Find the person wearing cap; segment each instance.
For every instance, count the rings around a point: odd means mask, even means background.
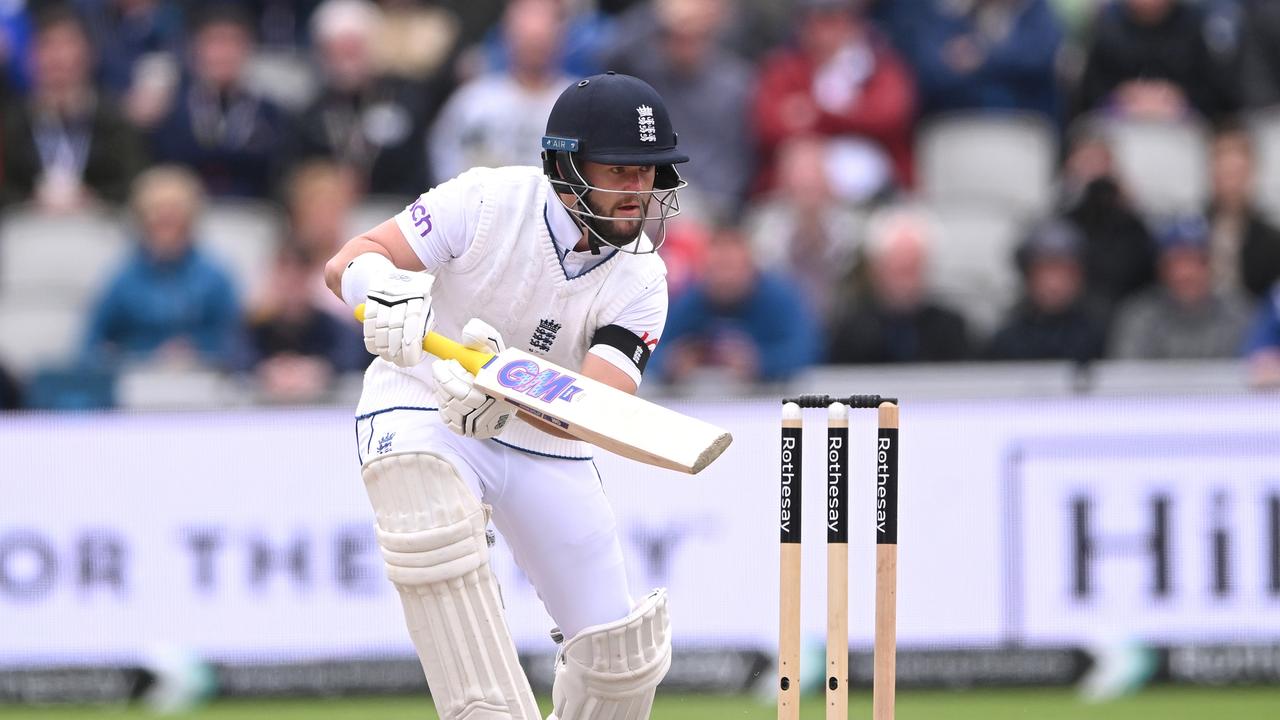
[[[593,463],[591,446],[476,389],[472,375],[454,360],[426,360],[421,341],[432,330],[493,354],[510,344],[626,392],[635,392],[664,327],[668,305],[664,263],[655,252],[663,243],[667,219],[679,212],[675,193],[685,185],[675,166],[686,161],[662,98],[647,83],[630,76],[606,72],[569,85],[556,100],[546,124],[541,167],[474,168],[425,192],[395,217],[348,241],[325,266],[326,283],[353,308],[364,304],[364,341],[376,358],[367,370],[356,419],[358,454],[389,576],[396,588],[437,709],[442,718],[541,718],[504,620],[501,599],[488,564],[487,524],[491,519],[556,624],[560,642],[553,690],[554,718],[647,719],[655,688],[669,668],[671,648],[664,589],[635,600],[628,584],[616,523]]]
[[[1015,260],[1023,276],[1024,294],[990,340],[986,355],[995,360],[1069,360],[1082,363],[1102,357],[1106,336],[1105,309],[1085,290],[1083,258],[1085,240],[1073,224],[1055,218],[1033,227],[1016,251]]]
[[[1188,215],[1169,219],[1158,224],[1155,232],[1158,249],[1158,286],[1125,302],[1118,311],[1109,347],[1110,355],[1117,358],[1172,359],[1224,358],[1238,356],[1250,317],[1250,307],[1239,294],[1215,289],[1210,253],[1211,228],[1201,215]]]

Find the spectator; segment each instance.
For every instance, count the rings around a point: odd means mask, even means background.
[[[453,177],[470,168],[536,164],[541,150],[541,140],[552,105],[573,79],[561,73],[555,63],[564,28],[563,11],[558,0],[514,0],[507,8],[503,21],[504,32],[512,57],[509,71],[485,74],[463,85],[446,103],[430,133],[430,151],[433,170],[441,177]]]
[[[1265,297],[1273,283],[1280,279],[1280,231],[1268,222],[1254,204],[1255,156],[1250,138],[1244,127],[1231,125],[1220,129],[1213,140],[1211,174],[1214,193],[1207,213],[1211,227],[1210,260],[1215,288],[1221,293],[1231,294],[1247,293],[1257,300]]]
[[[366,0],[326,0],[317,8],[311,20],[312,37],[322,75],[320,95],[296,117],[290,134],[294,144],[292,154],[295,161],[320,156],[329,157],[353,169],[364,191],[408,198],[415,196],[426,186],[429,174],[425,166],[423,148],[426,111],[430,99],[412,85],[378,74],[374,47],[382,21],[377,6]]]
[[[1033,228],[1018,250],[1016,259],[1024,280],[1024,294],[991,339],[986,355],[993,360],[1045,360],[1056,359],[1084,362],[1102,357],[1106,336],[1105,312],[1086,292],[1082,266],[1084,239],[1072,225],[1057,221],[1050,221]]]
[[[1126,302],[1118,313],[1110,346],[1110,354],[1116,357],[1134,359],[1191,359],[1238,356],[1248,323],[1249,307],[1236,292],[1222,293],[1215,290],[1210,263],[1210,227],[1201,216],[1188,216],[1170,220],[1162,224],[1157,234],[1159,246],[1159,286]]]
[[[321,0],[232,0],[245,8],[254,21],[255,33],[265,48],[289,51],[308,47],[308,25]]]
[[[1280,103],[1280,4],[1267,0],[1243,0],[1244,18],[1241,24],[1242,34],[1240,56],[1240,89],[1242,105],[1251,110],[1269,107]]]
[[[679,11],[702,4],[732,10],[725,14],[717,29],[715,43],[721,48],[754,65],[790,38],[794,17],[793,2],[779,2],[775,0],[731,0],[727,4],[721,0],[692,0],[632,1],[629,7],[617,15],[607,37],[609,45],[606,57],[618,58],[649,53],[662,42],[663,22],[661,15],[671,9],[661,5],[682,6]],[[608,1],[595,3],[603,10]]]
[[[912,120],[915,103],[911,73],[896,53],[861,14],[854,0],[800,0],[798,47],[781,51],[764,60],[754,102],[754,115],[763,166],[757,178],[757,191],[770,190],[776,183],[777,153],[787,139],[802,135],[816,135],[834,141],[829,152],[840,159],[834,185],[840,197],[855,201],[866,200],[894,186],[912,185]]]
[[[1260,304],[1245,344],[1245,356],[1248,362],[1250,382],[1257,387],[1280,387],[1280,282],[1272,288],[1268,297]]]
[[[787,141],[779,152],[779,184],[775,191],[752,207],[744,227],[751,228],[751,239],[755,256],[761,265],[787,274],[803,289],[811,306],[828,326],[833,313],[839,289],[849,276],[856,260],[856,235],[860,223],[857,213],[834,198],[828,175],[824,142],[816,137],[802,136]]]
[[[844,317],[837,322],[830,334],[828,346],[828,361],[835,364],[860,363],[934,362],[964,359],[970,351],[965,320],[958,314],[928,298],[927,279],[930,247],[937,235],[928,217],[919,211],[901,207],[890,207],[879,211],[868,223],[867,240],[863,253],[867,263],[868,286]]]
[[[666,237],[658,251],[662,258],[667,270],[666,279],[669,297],[676,297],[701,277],[706,260],[706,252],[712,228],[690,215],[683,214],[667,222],[666,229]]]
[[[283,118],[278,107],[245,86],[245,69],[254,49],[251,20],[237,5],[215,4],[205,9],[195,28],[191,41],[188,74],[173,106],[152,132],[152,149],[157,161],[187,165],[200,175],[209,194],[215,196],[267,197],[276,171],[273,160],[282,141],[281,126]]]
[[[23,3],[0,3],[0,100],[7,100],[9,93],[18,93],[26,90],[30,73],[29,65],[31,36],[32,30],[31,26],[30,9]]]
[[[33,83],[29,99],[15,108],[7,108],[3,132],[3,169],[0,196],[9,201],[32,200],[49,211],[69,211],[100,201],[117,203],[125,201],[129,184],[146,160],[140,139],[110,100],[94,90],[91,79],[93,61],[92,50],[82,22],[69,10],[54,8],[38,17],[31,52]]]
[[[905,57],[911,54],[918,9],[917,3],[903,3],[896,0],[864,0],[864,7],[868,16],[888,37],[899,52]]]
[[[1060,22],[1045,0],[930,0],[916,5],[909,57],[915,66],[921,117],[953,110],[985,109],[1020,110],[1038,113],[1055,122],[1060,116],[1055,60],[1064,35]]]
[[[745,237],[737,228],[719,228],[709,240],[704,276],[673,301],[661,347],[654,356],[657,376],[671,383],[682,383],[702,369],[717,369],[735,381],[747,383],[785,380],[818,360],[820,339],[815,316],[808,309],[799,288],[783,276],[757,268]]]
[[[1084,244],[1083,255],[1086,289],[1091,296],[1106,304],[1109,312],[1122,300],[1154,282],[1155,248],[1144,221],[1134,209],[1118,178],[1108,143],[1095,127],[1087,123],[1076,123],[1061,176],[1062,187],[1060,200],[1063,217],[1080,231]]]
[[[378,66],[390,75],[423,87],[433,87],[440,96],[444,95],[452,64],[457,54],[461,27],[458,17],[452,10],[438,3],[425,3],[418,0],[379,0],[383,21],[376,46]]]
[[[314,262],[297,248],[286,246],[277,257],[271,280],[268,284],[269,292],[252,314],[246,329],[246,367],[253,370],[264,398],[274,402],[313,402],[323,398],[335,374],[363,369],[371,358],[364,350],[359,323],[339,319],[317,305],[312,286],[316,272]]]
[[[200,363],[217,367],[229,360],[239,324],[238,302],[227,274],[206,258],[197,247],[193,229],[200,210],[202,192],[197,178],[187,170],[176,166],[156,166],[139,176],[131,199],[139,230],[138,249],[109,283],[104,295],[94,304],[86,346],[93,362],[105,363],[147,361],[181,364]]]
[[[14,410],[22,407],[22,396],[20,387],[17,380],[11,375],[8,372],[3,365],[0,365],[0,410]]]
[[[184,32],[181,8],[175,3],[158,0],[74,0],[74,5],[84,18],[101,61],[98,70],[101,87],[114,98],[125,99],[134,88],[140,71],[146,73],[148,64],[160,62],[175,64],[182,45]]]
[[[634,50],[649,37],[640,38],[636,33],[624,36],[630,29],[619,23],[598,3],[586,3],[569,0],[555,0],[561,9],[563,29],[560,41],[553,50],[553,63],[560,73],[576,79],[601,73],[613,67],[604,62],[607,47],[610,53],[623,48]],[[459,63],[459,76],[469,79],[484,73],[500,73],[509,71],[514,61],[512,48],[500,21],[490,24],[482,39],[465,53]],[[651,43],[644,51],[652,51]]]
[[[330,161],[317,159],[301,164],[290,176],[285,190],[289,234],[285,245],[294,249],[312,266],[311,302],[345,323],[351,321],[350,309],[324,285],[323,265],[351,235],[348,220],[358,199],[356,185],[350,170]]]
[[[1178,119],[1191,110],[1212,120],[1233,111],[1236,98],[1231,78],[1221,76],[1220,65],[1206,42],[1203,12],[1198,5],[1182,0],[1122,0],[1103,9],[1095,23],[1078,94],[1077,111],[1106,110],[1125,117],[1167,120]]]
[[[358,199],[355,181],[349,169],[331,161],[316,159],[304,163],[295,168],[288,178],[285,190],[285,196],[290,235],[288,244],[296,247],[311,261],[323,264],[351,234],[346,222]]]
[[[608,65],[612,69],[639,77],[649,82],[665,99],[676,127],[681,128],[681,142],[689,146],[690,158],[687,175],[691,187],[681,193],[682,205],[694,214],[715,219],[739,213],[754,170],[750,121],[750,96],[754,82],[754,68],[719,45],[717,41],[727,14],[726,0],[660,0],[653,5],[659,22],[656,52],[618,54]]]

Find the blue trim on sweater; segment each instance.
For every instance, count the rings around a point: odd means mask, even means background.
[[[619,251],[615,248],[608,256],[576,275],[571,276],[564,265],[564,260],[569,251],[562,252],[556,240],[548,214],[549,210],[549,202],[544,202],[544,221],[561,269],[566,280],[571,281],[585,276],[605,265],[617,255]]]
[[[414,406],[396,406],[387,408],[356,416],[354,420],[358,421],[370,418],[383,413],[399,410],[432,411],[438,411],[438,408],[434,408]]]

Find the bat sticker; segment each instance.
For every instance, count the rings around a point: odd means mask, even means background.
[[[543,370],[535,361],[524,359],[510,361],[496,371],[497,382],[504,387],[511,389],[546,403],[562,400],[569,401],[584,388],[574,384],[577,378],[551,369]]]

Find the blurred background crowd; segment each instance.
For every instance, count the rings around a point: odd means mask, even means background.
[[[323,287],[320,267],[343,241],[393,214],[427,188],[475,165],[536,164],[546,115],[561,90],[579,77],[611,69],[645,78],[664,96],[691,162],[681,168],[690,183],[664,245],[672,300],[666,332],[649,376],[672,388],[710,371],[746,384],[778,382],[815,365],[1054,360],[1238,358],[1256,386],[1280,385],[1280,111],[1280,3],[1254,0],[335,0],[314,1],[4,0],[0,13],[0,407],[79,408],[123,405],[174,378],[210,373],[235,380],[247,402],[321,402],[369,363],[348,310]],[[199,396],[199,385],[175,383],[176,392]]]

